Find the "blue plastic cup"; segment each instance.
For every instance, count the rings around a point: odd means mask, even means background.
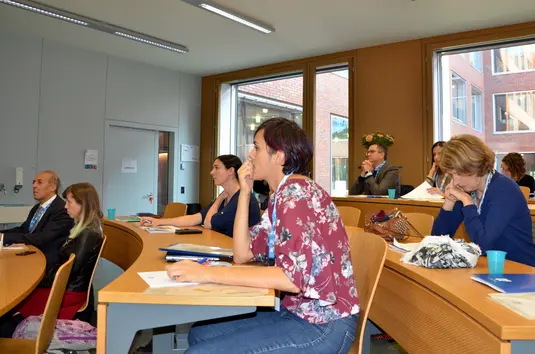
[[[396,189],[388,189],[388,195],[389,199],[395,199],[396,195]]]
[[[115,215],[116,209],[114,208],[108,208],[107,212],[108,214],[108,220],[115,220]]]
[[[504,265],[505,257],[507,253],[508,252],[496,250],[489,250],[487,251],[486,251],[488,263],[488,268],[489,274],[503,274]]]

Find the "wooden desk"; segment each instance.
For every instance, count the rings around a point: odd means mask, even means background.
[[[16,256],[16,253],[21,251],[9,250],[3,249],[0,253],[0,317],[16,306],[32,292],[40,282],[44,275],[46,264],[46,259],[41,251],[32,246],[28,246],[30,250],[36,251],[35,254],[24,256]]]
[[[487,273],[487,262],[485,257],[481,257],[475,269],[429,269],[402,264],[400,260],[402,253],[389,249],[370,313],[370,319],[390,335],[409,353],[501,353],[514,354],[535,353],[535,323],[488,299],[488,294],[495,291],[470,279],[472,273]],[[506,260],[505,273],[535,273],[535,268]]]
[[[232,239],[216,232],[204,229],[202,235],[150,234],[132,224],[115,221],[104,221],[104,232],[108,237],[103,257],[125,269],[125,273],[121,275],[98,293],[98,337],[97,349],[98,353],[127,353],[135,333],[139,330],[180,324],[247,313],[256,311],[256,306],[275,306],[275,295],[273,290],[223,286],[211,284],[188,287],[174,287],[172,295],[166,295],[152,289],[147,293],[148,286],[136,273],[144,271],[158,271],[165,270],[166,263],[164,255],[158,248],[181,242],[232,248]]]

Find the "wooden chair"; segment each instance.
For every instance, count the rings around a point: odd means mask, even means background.
[[[360,219],[361,211],[360,209],[354,207],[346,206],[338,206],[337,208],[344,224],[346,226],[348,226],[357,227]]]
[[[187,204],[177,202],[173,203],[168,203],[165,208],[163,216],[163,218],[173,218],[183,216],[185,216],[187,212]]]
[[[38,334],[37,340],[19,339],[0,339],[0,353],[5,354],[14,354],[31,353],[40,354],[45,353],[52,339],[55,328],[57,318],[74,261],[75,255],[71,254],[68,261],[63,264],[57,271],[44,312]]]
[[[360,311],[358,317],[358,322],[355,341],[349,353],[354,353],[361,354],[366,324],[374,296],[384,264],[388,247],[386,242],[378,235],[355,230],[351,227],[346,229],[350,243],[351,258],[360,306]]]
[[[520,188],[526,199],[527,202],[529,200],[530,192],[530,191],[529,187],[521,186],[520,187]]]
[[[101,257],[104,248],[106,243],[107,238],[105,234],[104,234],[100,250],[93,270],[88,287],[87,295],[86,300],[83,306],[78,310],[78,314],[79,314],[86,310],[89,304],[91,296],[92,287],[92,283],[98,263]]]
[[[432,215],[423,213],[404,213],[408,220],[414,227],[423,237],[431,235],[431,233],[434,221],[434,217]],[[418,236],[412,228],[409,228],[409,236]]]

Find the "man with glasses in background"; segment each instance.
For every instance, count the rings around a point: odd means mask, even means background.
[[[391,165],[387,161],[387,156],[388,152],[387,147],[379,143],[369,146],[367,153],[367,159],[361,163],[361,174],[355,183],[351,186],[349,195],[388,195],[388,189],[396,189],[396,195],[399,196],[400,188],[399,167]]]

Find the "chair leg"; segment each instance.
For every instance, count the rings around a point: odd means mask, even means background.
[[[363,341],[362,346],[362,353],[365,354],[370,354],[371,352],[371,336],[375,334],[380,334],[383,332],[382,331],[378,329],[372,321],[368,320],[366,322]]]

